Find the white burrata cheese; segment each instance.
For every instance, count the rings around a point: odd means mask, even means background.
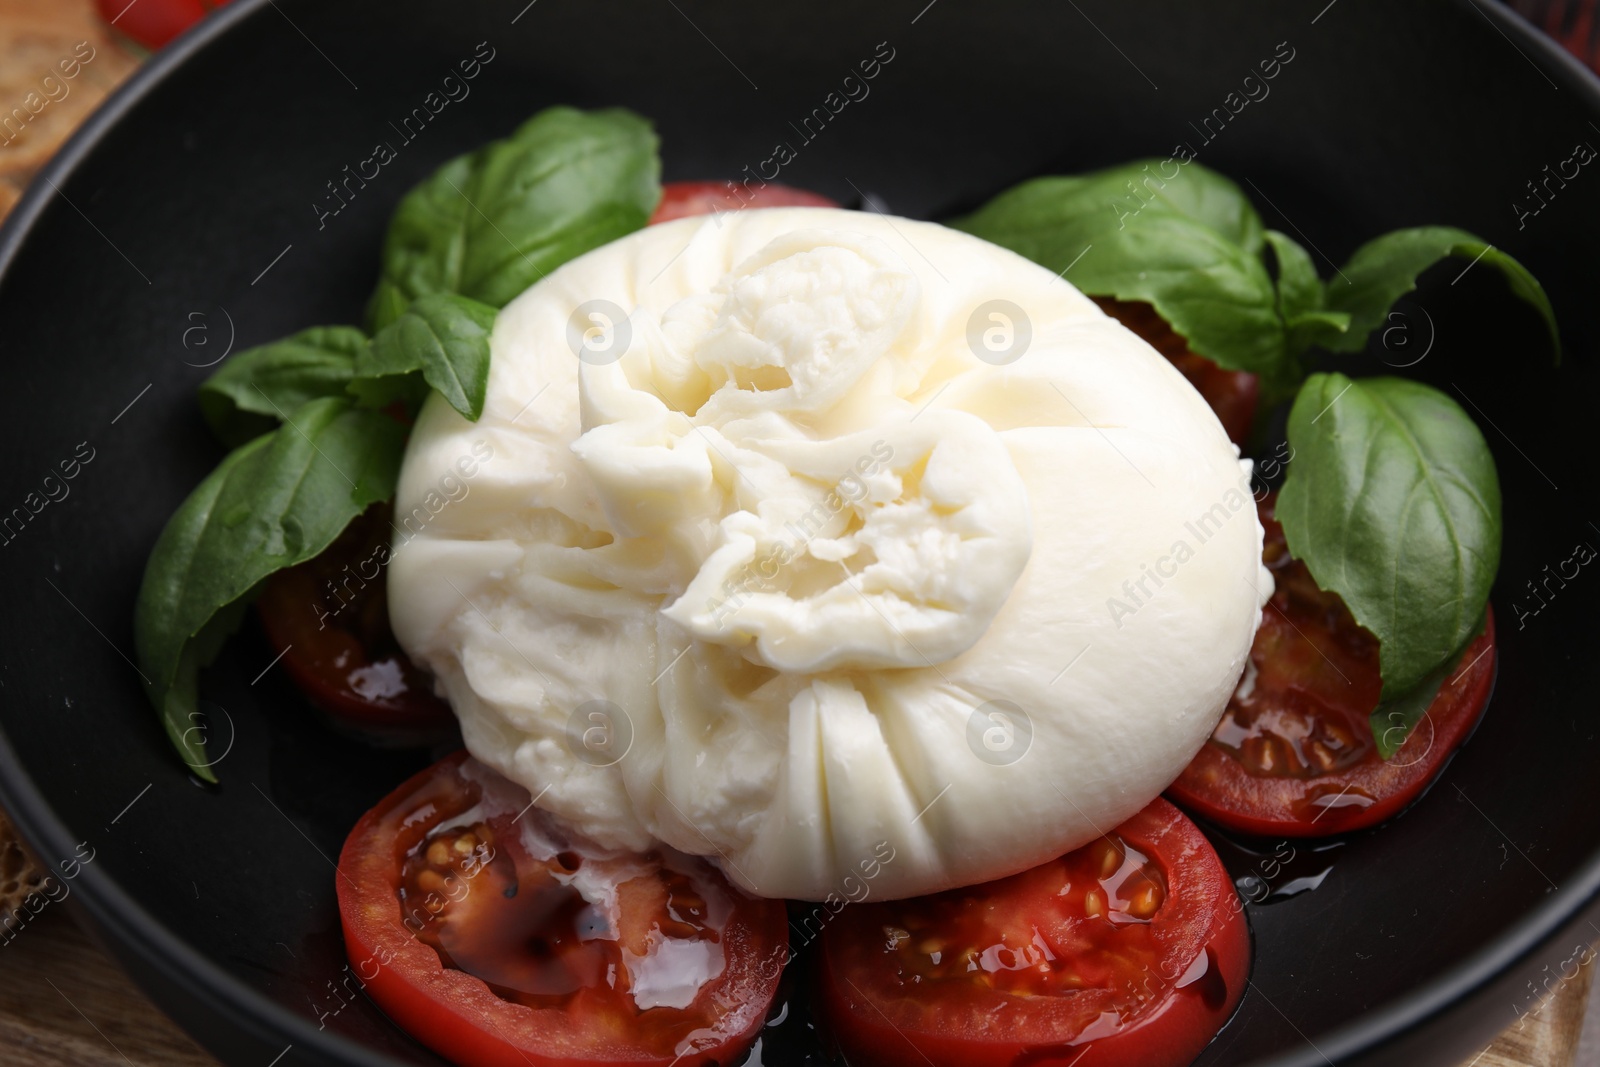
[[[436,674],[474,756],[528,789],[540,807],[605,847],[646,850],[658,841],[708,858],[751,894],[804,899],[917,896],[1018,872],[1084,843],[1134,814],[1176,777],[1210,733],[1242,671],[1271,581],[1260,563],[1262,535],[1249,490],[1249,471],[1204,401],[1166,360],[1058,276],[992,244],[937,225],[836,209],[772,209],[682,220],[646,229],[565,264],[505,308],[495,322],[485,413],[471,424],[435,395],[414,428],[399,487],[389,591],[393,628],[410,657]]]

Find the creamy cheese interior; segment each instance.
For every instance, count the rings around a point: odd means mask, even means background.
[[[752,894],[807,899],[916,895],[1014,873],[1084,843],[1138,811],[1179,773],[1213,728],[1242,670],[1270,586],[1247,470],[1204,401],[1162,357],[1060,278],[1010,252],[938,225],[832,209],[778,209],[681,220],[636,233],[561,267],[505,308],[496,322],[486,412],[470,424],[435,395],[417,421],[401,477],[389,590],[394,630],[410,656],[436,673],[474,755],[531,791],[540,807],[606,847],[646,850],[657,841],[707,857]]]

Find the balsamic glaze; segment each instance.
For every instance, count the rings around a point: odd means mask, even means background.
[[[1272,905],[1318,888],[1332,871],[1336,853],[1345,846],[1345,840],[1279,840],[1253,839],[1222,832],[1211,824],[1202,822],[1202,828],[1228,871],[1242,900],[1248,905]]]

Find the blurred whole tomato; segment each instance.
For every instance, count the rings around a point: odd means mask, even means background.
[[[1574,55],[1592,68],[1600,72],[1600,20],[1597,16],[1597,0],[1510,0],[1510,6],[1534,25],[1555,39]]]
[[[225,4],[228,0],[96,0],[96,5],[103,19],[116,30],[144,48],[156,50],[170,42],[212,10]]]

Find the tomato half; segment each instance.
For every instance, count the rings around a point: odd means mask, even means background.
[[[767,183],[750,189],[742,184],[709,181],[664,182],[662,199],[649,220],[651,225],[680,218],[741,209],[799,206],[806,207],[840,207],[838,203],[822,195],[776,183]]]
[[[214,9],[225,4],[226,0],[96,0],[97,9],[106,23],[138,44],[153,51],[166,45]]]
[[[1186,340],[1172,329],[1149,303],[1122,301],[1107,297],[1092,297],[1102,309],[1145,340],[1177,367],[1213,409],[1231,440],[1242,446],[1248,439],[1257,411],[1260,391],[1258,376],[1247,372],[1225,370],[1212,361],[1191,351]]]
[[[1245,676],[1211,738],[1167,793],[1171,799],[1223,826],[1264,836],[1321,836],[1375,825],[1409,804],[1433,780],[1482,715],[1492,686],[1496,657],[1492,611],[1483,632],[1468,647],[1403,746],[1386,762],[1378,753],[1370,718],[1381,692],[1377,639],[1357,624],[1340,597],[1319,589],[1305,566],[1289,555],[1282,530],[1274,515],[1275,496],[1258,507],[1265,532],[1264,561],[1275,577],[1276,589],[1255,638]]]
[[[390,507],[381,503],[355,519],[327,550],[306,563],[274,573],[265,583],[257,607],[266,634],[294,683],[314,705],[332,716],[337,723],[371,739],[396,743],[432,740],[448,732],[455,722],[449,704],[434,695],[431,677],[411,663],[392,634],[388,616],[385,569],[389,559]]]
[[[788,948],[784,903],[745,897],[702,860],[666,850],[643,855],[596,851],[565,839],[532,806],[528,793],[459,752],[405,782],[356,823],[339,857],[337,891],[351,967],[375,1002],[417,1040],[464,1067],[555,1067],[627,1064],[637,1067],[707,1067],[731,1063],[758,1035],[777,990]]]
[[[823,933],[819,993],[831,1032],[852,1065],[929,1064],[933,1067],[1127,1067],[1182,1067],[1193,1060],[1234,1011],[1248,978],[1250,947],[1242,906],[1221,862],[1197,826],[1160,798],[1105,837],[1056,860],[1007,879],[921,898],[847,907]]]

